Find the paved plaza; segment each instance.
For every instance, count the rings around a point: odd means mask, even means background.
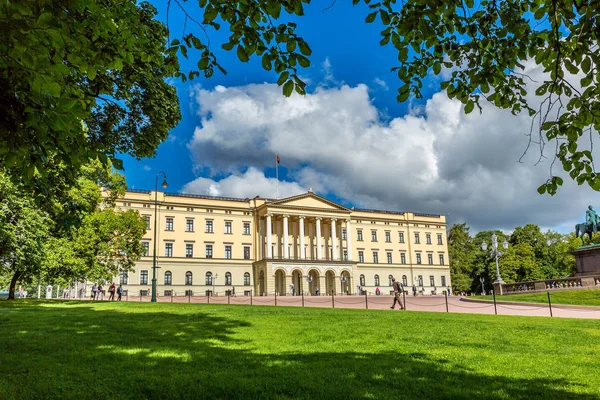
[[[393,301],[393,296],[387,295],[349,296],[281,296],[210,296],[157,296],[157,302],[185,303],[278,306],[337,308],[345,308],[387,310],[394,312],[390,308]],[[493,303],[478,302],[465,298],[452,296],[447,298],[443,296],[406,296],[405,300],[407,311],[440,312],[469,313],[478,314],[493,314],[527,316],[543,316],[550,317],[550,307],[546,304],[537,304],[529,303],[525,304],[503,303],[499,299],[495,308]],[[552,317],[600,319],[600,307],[590,307],[552,304]],[[122,300],[132,302],[150,302],[150,296],[124,296]],[[509,301],[507,297],[504,301]]]

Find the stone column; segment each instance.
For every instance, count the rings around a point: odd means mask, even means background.
[[[298,227],[294,220],[292,223],[292,242],[293,250],[291,254],[290,255],[291,258],[297,259],[299,258],[298,253],[298,246],[297,231]]]
[[[284,248],[283,255],[284,253],[284,258],[288,259],[290,258],[289,247],[289,234],[288,215],[284,215],[283,218],[283,244]]]
[[[272,234],[271,227],[272,225],[271,214],[267,214],[266,219],[267,245],[267,258],[269,259],[273,258],[272,249]]]
[[[259,223],[258,245],[259,260],[260,260],[264,259],[264,225],[261,223]]]
[[[332,259],[333,261],[338,260],[337,248],[336,229],[336,219],[332,217],[331,222],[331,239],[332,255]]]
[[[346,219],[346,231],[347,245],[348,259],[349,261],[353,260],[352,240],[351,221],[349,218],[347,221]]]
[[[322,249],[321,226],[320,221],[321,223],[321,218],[317,217],[316,220],[316,229],[317,249],[317,260],[321,260],[322,258]]]
[[[300,215],[299,220],[299,228],[300,248],[300,253],[299,258],[301,259],[305,259],[306,255],[304,252],[304,217]]]
[[[276,221],[277,242],[277,256],[278,258],[282,258],[282,232],[281,234],[282,229],[278,218]]]

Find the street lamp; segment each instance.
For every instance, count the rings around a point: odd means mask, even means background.
[[[485,289],[484,287],[485,279],[482,275],[479,279],[481,284],[482,291],[482,295],[485,295]]]
[[[496,268],[497,277],[495,282],[494,280],[494,284],[506,284],[502,279],[500,274],[498,260],[498,256],[502,254],[502,253],[498,251],[498,239],[495,233],[492,236],[492,248],[491,253],[495,256]],[[483,241],[481,247],[483,251],[487,251],[488,247],[487,242]],[[508,243],[505,238],[503,244],[504,249],[508,249]]]
[[[218,273],[215,273],[214,277],[210,280],[212,280],[213,291],[212,289],[212,295],[215,295],[215,282],[218,277]]]
[[[166,174],[163,172],[159,172],[156,176],[155,193],[154,206],[155,204],[154,223],[154,229],[153,252],[153,268],[152,289],[152,293],[151,302],[156,302],[157,300],[156,291],[157,293],[157,267],[156,263],[157,235],[157,202],[158,180],[159,176],[162,174],[164,178],[163,183],[160,185],[164,188],[167,188],[168,186]]]
[[[340,277],[341,285],[341,292],[343,295],[344,289],[344,287],[348,280],[346,276],[342,274]]]
[[[308,292],[311,293],[310,289],[310,285],[313,280],[312,276],[310,274],[308,275],[307,275],[305,279],[306,279],[308,286]]]

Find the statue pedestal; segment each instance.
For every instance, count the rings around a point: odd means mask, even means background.
[[[600,245],[592,245],[584,246],[577,248],[574,252],[575,257],[576,261],[576,276],[600,275]]]

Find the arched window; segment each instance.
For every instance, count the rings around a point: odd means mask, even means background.
[[[392,275],[389,275],[388,278],[389,283],[387,284],[390,286],[392,286],[393,282],[392,281]]]
[[[230,272],[226,272],[225,277],[225,285],[229,285],[233,284],[230,282],[232,281],[231,278],[231,274]]]
[[[206,285],[212,285],[213,277],[212,273],[210,271],[206,273],[205,284]]]
[[[361,274],[360,277],[360,284],[361,286],[365,286],[365,276]]]
[[[250,273],[246,272],[245,274],[244,272],[244,284],[245,286],[249,286],[250,284]]]
[[[188,271],[185,275],[185,284],[188,285],[192,285],[193,283],[193,277],[192,272]]]
[[[403,275],[402,278],[402,284],[405,286],[407,286],[407,279],[406,275]]]
[[[166,271],[164,275],[164,284],[167,285],[171,285],[172,283],[172,273],[170,271]]]
[[[380,280],[379,275],[375,275],[374,278],[375,286],[380,286]]]

